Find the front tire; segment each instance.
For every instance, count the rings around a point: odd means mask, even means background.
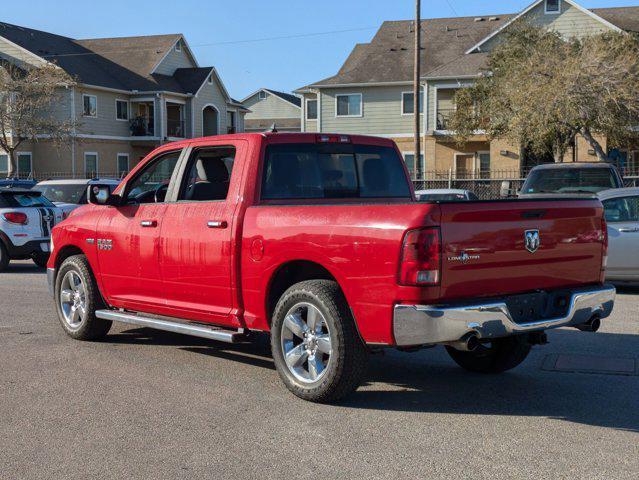
[[[7,249],[6,248],[4,244],[0,241],[0,272],[6,270],[9,264],[10,260]]]
[[[97,285],[85,255],[76,255],[65,259],[58,271],[55,284],[55,298],[56,308],[61,325],[67,334],[71,337],[78,340],[95,340],[103,338],[110,330],[112,322],[100,319],[95,316],[95,311],[104,307]]]
[[[527,335],[519,335],[517,336],[509,337],[492,340],[488,345],[483,344],[473,351],[461,351],[449,346],[446,347],[447,351],[451,357],[458,365],[471,372],[492,374],[501,373],[512,369],[518,366],[526,359],[530,352],[531,348]]]
[[[280,377],[288,389],[297,396],[305,400],[321,403],[326,403],[338,400],[356,390],[362,381],[367,370],[368,352],[357,331],[354,320],[347,303],[336,282],[325,280],[312,280],[296,284],[289,288],[279,300],[274,312],[271,330],[271,344],[275,365]]]
[[[35,254],[32,258],[33,261],[35,265],[41,268],[46,268],[49,258],[50,254],[38,253],[40,254]]]

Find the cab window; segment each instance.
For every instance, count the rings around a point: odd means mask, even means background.
[[[196,150],[193,154],[188,167],[178,200],[194,202],[209,201],[221,201],[227,198],[236,152],[235,148],[231,146],[218,147]]]
[[[125,200],[128,204],[164,203],[171,178],[176,167],[181,151],[176,151],[164,154],[151,161],[145,168],[144,167],[127,187],[127,192]]]

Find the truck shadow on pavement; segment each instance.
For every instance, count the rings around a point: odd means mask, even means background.
[[[359,390],[337,405],[341,407],[357,409],[432,413],[543,417],[596,426],[639,432],[639,377],[545,371],[540,368],[546,355],[557,353],[581,353],[604,356],[613,351],[615,356],[637,357],[639,350],[639,335],[600,333],[590,336],[590,340],[605,346],[605,351],[597,352],[596,346],[579,342],[580,333],[567,330],[552,331],[551,346],[536,347],[526,363],[514,370],[500,375],[486,375],[469,373],[456,366],[442,348],[424,350],[416,353],[404,353],[389,349],[384,355],[373,355],[366,381]],[[109,343],[168,345],[190,352],[274,371],[268,335],[255,335],[250,343],[224,344],[182,335],[136,327],[108,337]]]

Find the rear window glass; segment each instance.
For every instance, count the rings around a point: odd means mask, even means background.
[[[411,199],[410,190],[401,159],[394,148],[362,145],[328,144],[284,144],[267,146],[262,181],[262,199],[268,200],[285,199],[337,199],[360,198],[400,198]]]
[[[55,207],[47,198],[40,195],[16,193],[10,194],[4,194],[3,196],[7,203],[11,207]]]
[[[567,168],[563,169],[540,169],[532,171],[526,181],[523,189],[524,193],[595,193],[604,190],[618,187],[615,175],[612,169],[608,168]]]

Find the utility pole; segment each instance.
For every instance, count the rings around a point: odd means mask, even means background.
[[[413,91],[414,95],[414,166],[413,171],[416,179],[418,174],[418,168],[421,151],[420,126],[421,117],[420,112],[420,92],[421,48],[421,0],[416,0],[416,5],[415,26],[414,30],[415,36],[414,74],[414,87]]]

